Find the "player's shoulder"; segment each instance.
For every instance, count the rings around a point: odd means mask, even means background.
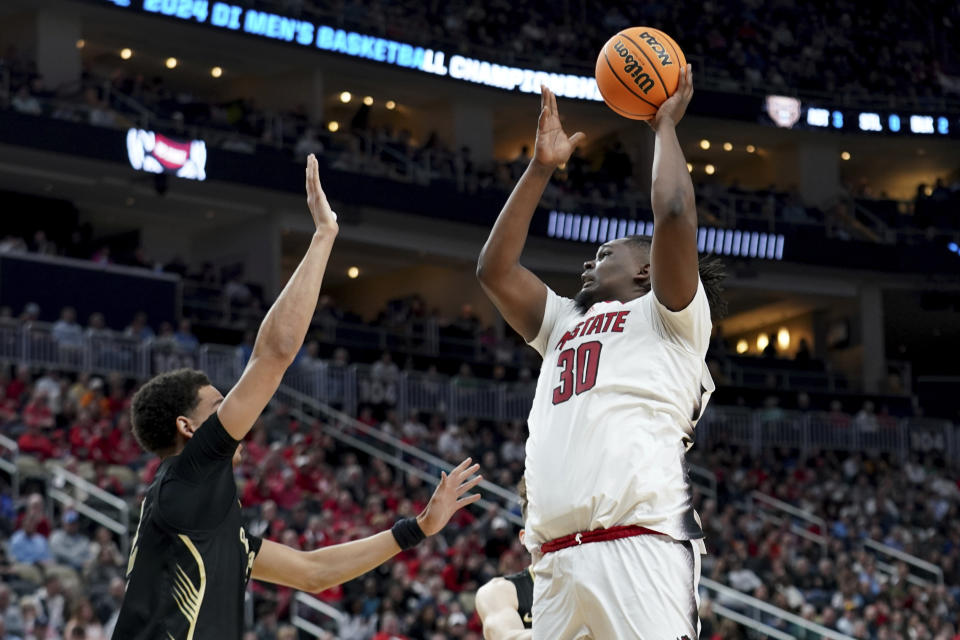
[[[479,610],[487,611],[509,605],[517,600],[517,593],[516,588],[513,583],[503,577],[495,577],[480,587],[476,595],[476,605]]]

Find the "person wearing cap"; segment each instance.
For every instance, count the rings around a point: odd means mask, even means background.
[[[533,574],[531,567],[516,574],[494,578],[482,586],[476,594],[475,606],[482,623],[485,640],[530,640],[532,636]],[[526,522],[527,510],[527,499],[525,477],[517,485],[522,517]],[[525,532],[522,528],[518,534],[521,544],[524,540]]]
[[[62,519],[63,526],[52,533],[50,539],[50,550],[55,562],[69,566],[81,572],[91,556],[91,540],[79,530],[79,514],[74,510],[70,509],[65,512]]]

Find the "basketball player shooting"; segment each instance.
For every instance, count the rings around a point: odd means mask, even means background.
[[[550,176],[584,138],[582,132],[568,136],[562,129],[555,96],[544,86],[534,156],[497,219],[479,258],[478,277],[483,287],[510,325],[544,357],[530,416],[525,471],[529,501],[525,543],[534,558],[533,638],[555,640],[578,638],[697,638],[699,625],[697,592],[703,533],[694,510],[685,460],[695,426],[714,388],[704,360],[711,331],[711,302],[718,302],[719,269],[713,264],[701,271],[696,248],[697,219],[693,187],[675,131],[693,95],[692,68],[685,67],[676,93],[664,102],[650,124],[655,132],[652,190],[654,237],[628,237],[604,243],[583,266],[582,287],[574,299],[561,298],[519,262],[531,219]]]
[[[322,279],[339,227],[319,182],[317,159],[311,154],[306,171],[307,202],[316,228],[307,252],[262,323],[248,365],[234,388],[224,398],[201,371],[181,370],[157,376],[142,387],[134,397],[132,409],[133,431],[142,447],[163,459],[143,502],[127,568],[128,585],[113,636],[114,640],[239,640],[243,631],[243,601],[246,582],[252,578],[315,593],[359,576],[439,531],[457,510],[478,500],[480,495],[464,495],[481,480],[469,458],[442,478],[427,506],[418,517],[399,520],[391,530],[358,540],[305,553],[246,533],[232,468],[240,456],[239,445],[272,397],[301,346],[317,303]]]

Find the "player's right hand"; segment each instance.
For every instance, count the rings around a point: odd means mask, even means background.
[[[315,224],[317,231],[327,231],[336,234],[339,229],[336,216],[328,202],[319,180],[318,163],[314,154],[309,154],[306,169],[306,181],[307,203]]]
[[[481,496],[477,494],[463,495],[482,481],[482,476],[478,475],[472,478],[470,477],[479,470],[479,464],[470,465],[473,459],[467,458],[448,474],[442,471],[441,480],[429,502],[421,514],[417,516],[417,521],[424,534],[428,536],[434,535],[444,527],[456,511],[479,500]]]
[[[541,110],[536,138],[534,153],[534,162],[543,167],[552,170],[567,161],[578,144],[584,140],[585,136],[582,132],[578,132],[568,137],[562,129],[555,96],[551,90],[545,86],[541,84]]]

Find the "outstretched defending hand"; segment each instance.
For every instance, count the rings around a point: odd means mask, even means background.
[[[421,514],[417,515],[417,521],[424,534],[428,536],[434,535],[444,527],[456,511],[463,507],[473,503],[480,499],[480,494],[463,495],[477,485],[483,478],[479,476],[470,478],[479,468],[479,464],[470,465],[473,459],[467,458],[451,471],[449,475],[442,471],[441,480],[429,502]]]
[[[306,189],[308,206],[318,231],[326,230],[336,234],[339,229],[336,216],[328,202],[319,180],[318,163],[314,154],[309,154],[306,169]]]
[[[692,64],[687,64],[681,71],[677,89],[672,96],[662,103],[654,118],[646,122],[656,131],[661,124],[668,123],[675,126],[683,117],[693,95],[693,77]]]
[[[545,86],[541,84],[541,110],[536,138],[534,154],[534,162],[543,167],[552,170],[568,160],[576,146],[584,140],[585,136],[582,132],[578,132],[568,137],[562,128],[555,95]]]

